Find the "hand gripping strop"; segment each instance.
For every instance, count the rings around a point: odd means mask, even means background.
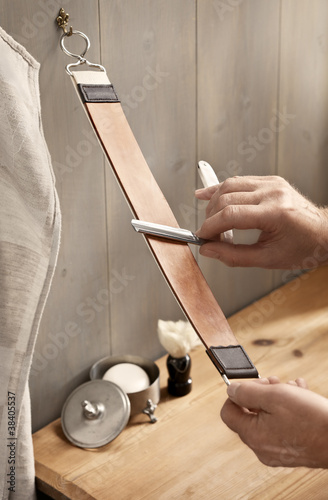
[[[116,92],[109,80],[103,66],[91,63],[84,58],[85,54],[90,45],[89,39],[83,33],[72,30],[68,34],[65,30],[61,38],[61,47],[67,55],[77,58],[78,62],[67,65],[66,70],[69,75],[116,178],[136,219],[175,227],[179,227],[174,215],[153,176],[144,158],[127,121]],[[222,311],[214,297],[187,243],[172,241],[150,235],[143,235],[161,271],[180,306],[204,345],[207,353],[227,384],[234,378],[255,378],[260,377],[257,370],[235,337]],[[88,45],[82,55],[71,54],[64,45],[64,39],[71,34],[82,36]],[[71,68],[83,64],[92,68],[86,71],[72,71]]]

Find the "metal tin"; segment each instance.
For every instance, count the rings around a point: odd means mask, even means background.
[[[160,381],[159,376],[160,374],[158,366],[153,361],[139,356],[129,355],[125,355],[121,356],[112,356],[106,357],[100,360],[93,365],[90,370],[90,380],[101,379],[107,370],[113,366],[120,363],[130,363],[138,365],[145,370],[149,377],[150,381],[150,386],[141,391],[127,394],[131,404],[131,416],[141,413],[147,414],[151,420],[151,422],[155,422],[156,420],[153,416],[154,411],[160,399]]]
[[[93,380],[83,384],[73,391],[67,399],[62,409],[61,422],[63,431],[68,440],[79,447],[86,448],[97,448],[107,444],[117,437],[127,424],[130,416],[130,411],[131,407],[129,398],[123,390],[115,384],[104,380]]]

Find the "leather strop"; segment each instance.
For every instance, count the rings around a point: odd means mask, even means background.
[[[92,71],[71,71],[71,79],[89,119],[135,218],[141,220],[175,227],[179,227],[173,213],[152,174],[144,158],[127,121],[116,92],[104,71]],[[257,370],[235,337],[222,311],[214,297],[187,243],[169,241],[148,235],[143,235],[161,271],[180,306],[206,348],[207,353],[227,384],[231,378],[255,378],[260,377]]]

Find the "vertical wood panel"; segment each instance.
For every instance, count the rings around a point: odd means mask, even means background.
[[[44,131],[54,165],[63,215],[62,241],[57,270],[37,341],[31,388],[34,430],[58,416],[67,394],[87,378],[88,369],[95,360],[109,353],[135,353],[154,358],[162,353],[156,334],[157,319],[179,319],[181,313],[142,239],[130,226],[131,214],[93,136],[63,67],[70,61],[59,49],[59,34],[53,19],[62,4],[70,13],[73,27],[88,34],[92,41],[89,59],[103,62],[122,100],[128,119],[149,165],[181,225],[192,229],[199,224],[204,212],[197,212],[193,192],[196,185],[196,163],[200,158],[209,161],[216,170],[221,180],[236,173],[262,175],[278,173],[291,181],[318,203],[327,203],[327,104],[328,6],[326,0],[245,0],[238,2],[207,0],[138,0],[99,0],[100,18],[97,0],[81,0],[77,2],[53,0],[17,0],[10,2],[0,1],[1,26],[41,62],[40,85]],[[201,266],[224,312],[229,314],[264,294],[282,279],[280,273],[253,269],[229,269],[216,261],[201,259]],[[277,106],[297,116],[283,131],[265,142]],[[281,22],[280,67],[279,62],[280,18]]]
[[[280,76],[280,108],[295,117],[289,119],[284,131],[279,138],[279,159],[278,172],[291,182],[296,184],[299,189],[317,203],[326,205],[328,201],[328,84],[328,3],[324,0],[311,1],[307,0],[284,0],[282,4],[281,68]]]
[[[142,0],[135,2],[124,0],[100,1],[101,11],[101,37],[103,61],[120,97],[129,122],[151,170],[181,225],[185,225],[183,208],[192,206],[194,187],[195,137],[195,2],[191,0],[176,1],[172,0]],[[111,320],[112,330],[112,353],[134,353],[154,358],[163,352],[157,338],[157,319],[181,319],[182,314],[156,266],[141,236],[135,233],[130,225],[131,215],[112,175],[107,173],[109,258],[111,272],[126,270],[131,279],[119,293],[112,296]],[[194,226],[195,213],[193,209],[193,216],[189,223]]]
[[[93,306],[91,302],[100,290],[108,288],[105,199],[103,160],[98,146],[89,135],[89,124],[77,101],[73,87],[64,69],[66,64],[73,61],[63,54],[59,47],[60,32],[54,21],[62,3],[44,1],[16,1],[2,9],[1,23],[4,29],[23,45],[41,63],[40,84],[43,123],[45,135],[52,158],[63,217],[61,245],[57,269],[38,336],[30,381],[34,430],[59,416],[63,404],[68,394],[88,377],[88,369],[94,361],[108,352],[109,340],[108,306]],[[73,27],[89,34],[92,39],[90,58],[99,59],[97,0],[81,0],[77,10],[72,2],[63,2],[67,7]],[[81,41],[71,39],[66,46],[78,50],[85,45]]]
[[[281,53],[279,95],[279,108],[284,113],[284,117],[280,122],[281,128],[285,124],[283,131],[279,136],[278,159],[278,174],[285,178],[294,185],[304,194],[319,205],[328,203],[328,85],[328,3],[324,0],[311,1],[307,0],[298,1],[296,6],[296,0],[286,0],[282,2],[281,23]],[[275,284],[278,285],[293,277],[294,273],[278,270],[275,274]]]
[[[222,2],[214,1],[198,1],[198,38],[197,43],[198,67],[198,157],[211,163],[221,181],[233,175],[266,175],[275,173],[276,149],[276,134],[270,130],[271,119],[275,121],[275,110],[277,106],[278,54],[279,44],[279,2],[275,0],[245,0],[241,2]],[[272,272],[258,269],[227,269],[224,265],[210,259],[200,258],[200,263],[213,291],[225,313],[230,314],[269,291],[272,285]],[[237,241],[248,243],[254,235],[236,233]]]

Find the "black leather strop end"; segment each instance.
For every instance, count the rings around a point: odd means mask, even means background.
[[[229,346],[225,346],[211,347],[206,350],[207,353],[214,364],[219,371],[221,375],[226,375],[227,379],[244,378],[259,378],[259,374],[257,370],[241,345],[231,345]]]
[[[112,84],[78,84],[79,91],[83,102],[86,103],[107,103],[120,102],[120,101]]]

